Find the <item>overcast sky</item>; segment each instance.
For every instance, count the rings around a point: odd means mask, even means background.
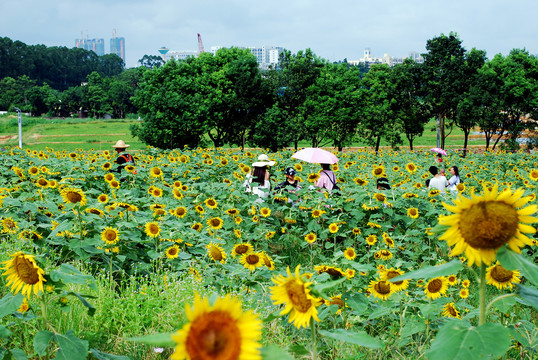
[[[410,51],[425,52],[426,41],[443,33],[457,32],[467,51],[474,47],[486,51],[489,59],[498,53],[507,54],[514,48],[525,48],[532,54],[538,54],[538,0],[532,0],[331,0],[137,0],[0,0],[0,36],[21,41],[29,45],[64,46],[72,48],[82,32],[84,37],[105,39],[105,52],[109,53],[109,41],[115,28],[118,37],[125,37],[126,67],[134,67],[145,54],[158,55],[157,49],[163,46],[173,50],[197,50],[197,33],[201,34],[206,51],[212,46],[281,46],[293,52],[310,48],[318,56],[331,61],[361,59],[365,48],[370,48],[374,57],[380,57],[387,53],[394,57],[406,57]]]

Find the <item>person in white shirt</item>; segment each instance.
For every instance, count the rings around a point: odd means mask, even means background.
[[[263,154],[258,156],[258,161],[253,163],[251,172],[247,174],[245,182],[243,184],[246,192],[250,192],[257,195],[258,197],[255,202],[260,203],[264,201],[269,196],[271,188],[270,176],[269,167],[275,165],[276,161],[270,161],[267,155]]]
[[[446,179],[447,178],[442,176],[438,173],[439,169],[435,166],[430,166],[429,170],[430,172],[433,176],[430,180],[429,184],[429,188],[434,188],[440,190],[441,193],[446,193],[445,189],[448,183]]]
[[[461,182],[460,177],[459,170],[457,166],[453,166],[449,168],[449,170],[452,176],[448,181],[448,185],[447,186],[448,190],[452,191],[456,191],[457,190],[456,186]]]

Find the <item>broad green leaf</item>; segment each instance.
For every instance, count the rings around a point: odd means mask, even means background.
[[[23,350],[19,348],[15,348],[15,349],[10,350],[11,354],[12,355],[14,360],[28,360],[27,355]]]
[[[42,330],[35,334],[33,342],[33,346],[35,351],[39,356],[43,356],[46,354],[46,350],[49,346],[50,342],[54,335],[51,331]]]
[[[270,345],[266,347],[262,347],[261,351],[262,359],[265,360],[292,360],[294,359],[289,353],[282,349],[274,345]]]
[[[68,292],[68,295],[72,295],[77,297],[86,308],[88,308],[88,315],[93,316],[95,313],[96,309],[81,295],[77,293],[73,292]]]
[[[353,344],[370,348],[381,348],[382,346],[378,339],[372,337],[365,332],[356,332],[343,329],[336,329],[331,331],[321,330],[320,329],[319,333],[324,336],[329,337],[336,340],[342,341]]]
[[[377,318],[380,317],[391,314],[392,313],[392,309],[388,307],[381,307],[372,312],[368,318],[368,320],[372,320]]]
[[[352,309],[360,314],[362,314],[368,307],[368,303],[369,305],[368,298],[363,294],[357,293],[352,295],[348,298],[345,298],[346,305],[350,307]]]
[[[7,338],[11,335],[12,335],[12,333],[7,326],[1,325],[0,326],[0,338],[6,339]],[[1,360],[1,356],[0,358]]]
[[[500,324],[487,323],[479,327],[470,327],[468,323],[464,321],[451,320],[447,322],[440,330],[433,342],[431,348],[427,353],[428,358],[432,360],[444,360],[448,359],[455,360],[480,359],[498,358],[506,353],[510,346],[511,342],[508,329]]]
[[[298,345],[291,345],[288,347],[288,351],[296,355],[298,355],[300,356],[309,354],[310,351],[305,347],[302,345]]]
[[[519,295],[525,300],[525,303],[535,308],[536,309],[538,309],[538,291],[537,289],[524,286],[517,284],[516,284],[518,291]]]
[[[462,262],[458,259],[453,260],[453,261],[440,265],[426,267],[415,271],[409,272],[399,276],[390,279],[389,281],[394,282],[405,280],[414,279],[428,279],[440,276],[444,276],[457,273],[463,268]]]
[[[415,316],[408,318],[405,319],[405,324],[403,328],[401,329],[400,336],[403,338],[408,337],[420,332],[425,331],[426,328],[425,319],[420,318]]]
[[[524,277],[534,284],[538,286],[538,266],[521,254],[516,253],[505,246],[502,246],[498,251],[496,256],[499,261],[503,267],[509,270],[519,270]]]
[[[324,294],[324,291],[332,288],[338,285],[343,282],[348,278],[345,277],[340,278],[340,279],[317,284],[310,287],[311,291],[311,293],[315,296],[327,297],[328,296]]]
[[[89,346],[88,341],[80,339],[74,335],[74,331],[68,330],[65,335],[60,334],[56,334],[55,338],[59,346],[59,349],[56,355],[56,360],[86,360],[88,356]]]
[[[95,281],[93,276],[84,274],[78,270],[78,269],[71,265],[63,263],[59,269],[51,272],[50,276],[53,281],[61,281],[65,284],[71,283],[76,284],[88,284],[91,288],[95,288]]]
[[[169,333],[158,333],[156,334],[151,334],[143,336],[128,338],[127,340],[145,344],[153,346],[162,347],[174,347],[176,344]]]
[[[96,349],[92,348],[91,350],[90,348],[90,353],[98,360],[129,360],[131,359],[127,356],[123,356],[106,353],[100,351]]]
[[[22,304],[25,297],[20,293],[15,295],[8,293],[0,300],[0,319],[7,315],[11,314],[17,311]]]
[[[67,230],[71,230],[71,229],[73,225],[73,221],[69,219],[64,221],[58,225],[56,227],[49,235],[48,238],[50,239],[54,239],[55,236],[60,232],[66,231]]]

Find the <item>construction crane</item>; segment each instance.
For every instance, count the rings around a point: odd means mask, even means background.
[[[204,52],[204,48],[202,40],[200,33],[197,34],[198,38],[198,47],[199,53],[203,53]]]

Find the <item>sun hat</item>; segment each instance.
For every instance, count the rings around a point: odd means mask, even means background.
[[[252,166],[254,167],[273,166],[277,163],[274,161],[269,160],[268,156],[264,154],[260,154],[257,159],[258,161],[253,163]]]
[[[390,189],[390,185],[388,179],[384,177],[382,177],[377,179],[377,186],[382,188],[388,190]]]
[[[296,175],[296,170],[292,167],[287,167],[285,171],[285,175],[294,176]]]
[[[125,149],[129,147],[131,146],[128,144],[124,144],[126,143],[122,140],[118,140],[115,145],[111,146],[114,148],[121,148]]]

